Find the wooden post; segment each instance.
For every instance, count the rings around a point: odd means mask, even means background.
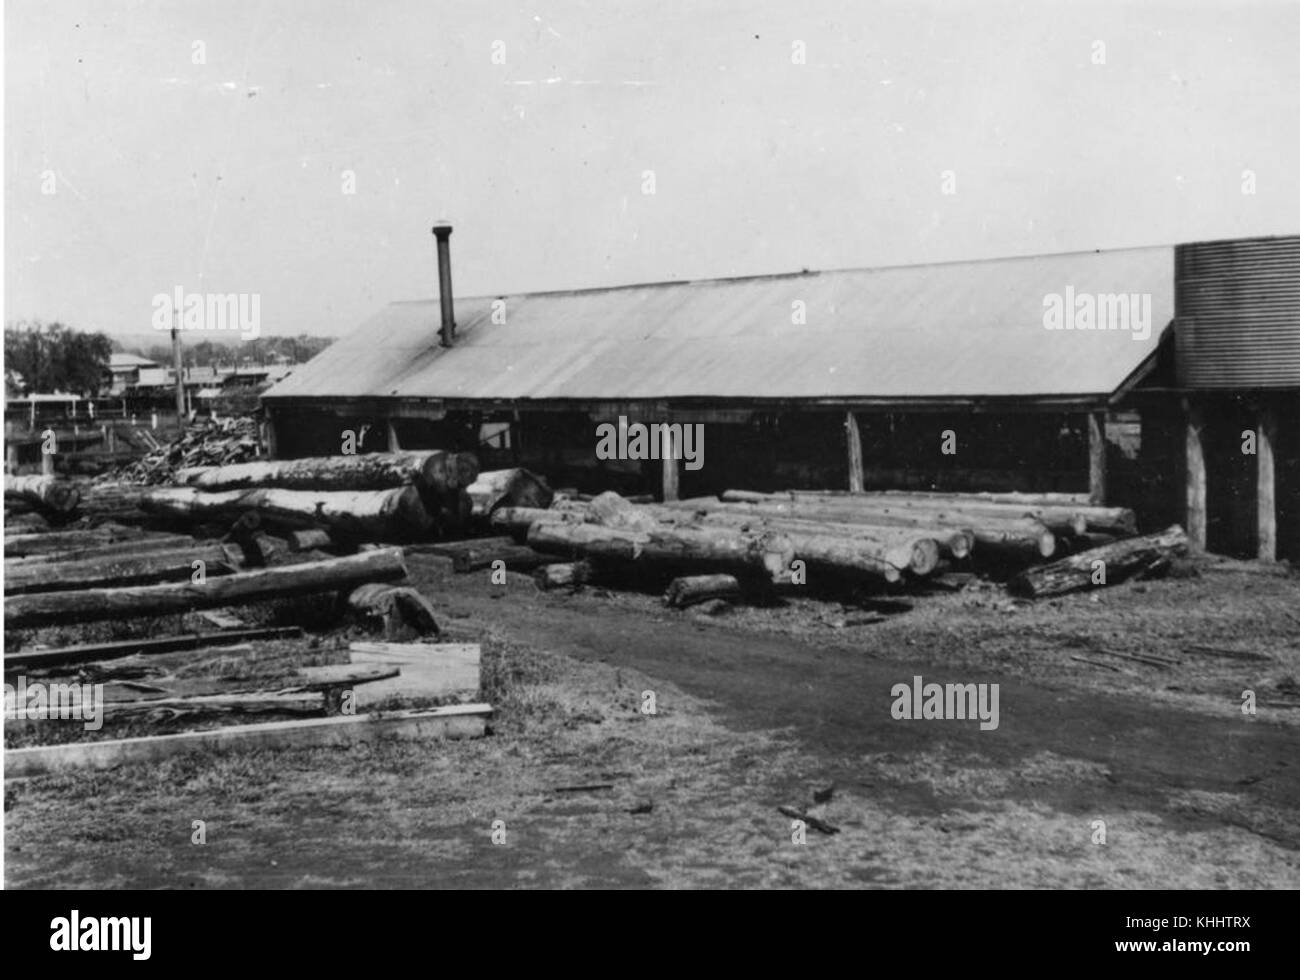
[[[401,449],[396,427],[393,419],[389,418],[386,422],[387,434],[387,451],[391,453],[400,451]]]
[[[1185,434],[1186,498],[1186,522],[1188,536],[1196,548],[1205,549],[1207,540],[1207,516],[1206,471],[1202,436],[1204,423],[1200,407],[1184,399]]]
[[[263,454],[268,458],[273,460],[278,458],[277,453],[276,424],[274,411],[268,407],[264,409],[264,420],[260,430]]]
[[[175,385],[176,402],[178,415],[178,428],[183,432],[186,427],[186,412],[182,360],[182,347],[178,324],[173,326],[171,335],[173,350],[174,369],[176,374]],[[177,318],[179,318],[179,310],[177,310]]]
[[[678,464],[679,448],[672,429],[666,426],[662,429],[661,455],[662,459],[662,500],[667,501],[679,499],[679,471]]]
[[[1089,483],[1090,503],[1095,506],[1104,506],[1106,497],[1106,479],[1107,475],[1106,460],[1106,411],[1088,412],[1089,474]]]
[[[860,432],[859,426],[854,412],[850,410],[846,414],[846,430],[848,454],[849,488],[850,492],[860,492],[864,490],[864,465]]]
[[[1260,410],[1258,417],[1257,437],[1257,557],[1263,561],[1275,561],[1277,556],[1277,528],[1276,524],[1274,446],[1276,438],[1276,419],[1272,411],[1266,408]]]

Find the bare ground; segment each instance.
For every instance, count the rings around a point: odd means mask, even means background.
[[[1206,559],[1181,568],[1181,576],[1038,603],[1013,602],[993,585],[911,599],[912,608],[869,625],[872,600],[841,605],[796,596],[777,607],[737,609],[719,618],[666,610],[651,596],[623,593],[539,594],[514,576],[507,587],[490,585],[488,572],[453,577],[438,560],[413,558],[412,575],[445,614],[450,638],[484,643],[484,696],[498,708],[492,735],[486,739],[188,757],[116,771],[10,780],[6,785],[6,884],[10,887],[1168,887],[1300,887],[1300,578],[1285,570]],[[999,682],[1000,727],[986,732],[970,721],[901,721],[890,716],[891,687],[916,675],[938,682]],[[841,829],[798,842],[779,805],[795,806]],[[303,647],[304,662],[329,662],[337,635]],[[206,821],[207,844],[191,844],[192,820]],[[812,804],[813,790],[834,784],[830,802]],[[1240,710],[1245,690],[1256,693],[1256,714]],[[656,714],[642,713],[645,691],[654,693]]]

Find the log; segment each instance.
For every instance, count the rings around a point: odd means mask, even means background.
[[[490,514],[489,523],[494,529],[505,530],[516,536],[526,536],[529,527],[538,521],[584,523],[586,514],[585,510],[567,509],[556,509],[554,505],[548,509],[529,507],[502,507],[495,510]]]
[[[143,537],[143,532],[135,529],[112,525],[105,525],[99,528],[5,536],[5,558],[27,557],[98,546],[120,540]]]
[[[77,562],[60,562],[7,568],[4,577],[4,594],[62,591],[87,588],[131,585],[188,580],[195,574],[194,561],[202,561],[205,575],[223,575],[232,573],[239,565],[237,557],[220,544],[195,542],[191,547],[153,552],[143,555],[117,555]]]
[[[485,547],[462,550],[451,556],[453,570],[459,573],[466,573],[490,567],[499,560],[504,562],[506,568],[511,570],[526,571],[551,562],[553,557],[543,554],[529,547],[512,543],[504,545],[492,545]]]
[[[1040,598],[1111,585],[1165,566],[1172,558],[1186,555],[1190,547],[1189,539],[1181,526],[1175,525],[1158,534],[1130,538],[1073,555],[1052,563],[1027,569],[1010,582],[1010,590],[1017,595]],[[1104,582],[1095,582],[1098,567],[1095,562],[1104,562]]]
[[[76,509],[80,499],[80,492],[75,484],[45,476],[14,476],[6,475],[4,489],[6,497],[15,497],[31,504],[42,510],[58,514],[67,514]]]
[[[16,568],[70,561],[90,560],[115,556],[140,555],[192,545],[195,539],[187,535],[163,534],[150,534],[139,537],[80,547],[68,547],[62,550],[33,554],[18,558],[5,558],[5,569]]]
[[[130,514],[138,510],[145,488],[140,485],[109,483],[82,484],[79,511],[84,515],[107,515]]]
[[[932,573],[944,551],[937,539],[942,538],[947,545],[946,553],[964,557],[969,553],[969,545],[963,532],[950,530],[920,531],[895,527],[875,527],[866,525],[740,514],[719,510],[695,516],[695,521],[706,526],[728,526],[787,535],[794,544],[797,557],[809,558],[800,552],[800,541],[804,536],[841,538],[852,541],[875,560],[882,561],[901,571],[909,569],[920,576]],[[824,552],[825,548],[814,543],[803,548]]]
[[[432,450],[415,452],[373,453],[280,460],[263,460],[220,466],[195,467],[179,470],[176,475],[176,484],[212,491],[242,490],[272,488],[312,491],[360,491],[389,489],[411,484],[429,494],[443,494],[467,487],[477,473],[477,460],[472,455]],[[469,483],[462,482],[469,475]]]
[[[413,588],[375,583],[368,583],[357,588],[348,596],[348,606],[364,621],[381,621],[385,638],[391,640],[404,640],[440,632],[432,606],[424,596]]]
[[[285,538],[293,552],[300,552],[315,549],[328,549],[335,545],[328,532],[322,529],[291,530],[285,534]]]
[[[658,527],[660,522],[648,509],[634,505],[615,492],[606,491],[593,498],[586,506],[586,520],[591,523],[612,527],[619,527],[637,530],[650,531]]]
[[[472,516],[485,521],[493,511],[500,507],[530,507],[547,508],[555,495],[542,478],[525,469],[517,468],[480,473],[474,483],[466,489],[472,503]]]
[[[740,584],[734,576],[723,574],[712,575],[679,577],[670,582],[663,598],[665,604],[675,608],[682,608],[712,599],[735,599],[741,596]]]
[[[969,523],[979,523],[984,518],[1018,519],[1030,517],[1057,534],[1083,533],[1088,530],[1086,518],[1079,507],[1010,504],[986,501],[960,494],[946,495],[931,494],[892,492],[818,496],[813,498],[818,506],[833,512],[870,512],[879,508],[886,508],[888,512],[946,513],[960,516]],[[811,499],[795,491],[790,500]],[[1103,512],[1107,508],[1094,508]]]
[[[9,535],[24,535],[49,532],[50,527],[48,521],[38,513],[30,513],[19,516],[11,517],[6,514],[4,525],[4,532]]]
[[[591,566],[587,561],[549,564],[533,570],[533,577],[539,588],[545,590],[564,587],[576,588],[591,580]]]
[[[627,562],[686,564],[704,563],[712,566],[742,568],[766,573],[774,582],[788,580],[791,563],[795,556],[793,544],[781,535],[756,535],[725,528],[662,528],[652,531],[639,531],[595,525],[557,522],[540,522],[532,525],[528,533],[528,544],[540,551]]]
[[[288,541],[258,530],[239,543],[248,562],[253,567],[270,567],[284,563],[293,551]]]
[[[144,496],[141,507],[150,513],[185,521],[231,518],[246,510],[256,510],[264,524],[300,529],[324,526],[340,535],[377,539],[399,539],[428,532],[433,523],[415,487],[409,485],[386,490],[364,491],[312,491],[271,488],[243,491],[204,492],[190,487],[154,489]]]
[[[953,507],[960,508],[963,501],[975,501],[1012,507],[1019,512],[1033,514],[1044,509],[1062,510],[1082,517],[1086,526],[1080,530],[1076,521],[1073,525],[1074,533],[1092,532],[1131,535],[1137,532],[1136,514],[1131,508],[1092,505],[1087,494],[1047,493],[1041,494],[1019,493],[939,493],[884,491],[882,495],[889,497],[899,496],[916,498],[925,501],[951,501]]]
[[[406,570],[400,549],[375,549],[350,556],[315,563],[291,565],[208,578],[203,584],[188,582],[13,596],[5,598],[5,628],[41,627],[52,624],[179,613],[255,601],[352,588],[365,583],[404,578]]]

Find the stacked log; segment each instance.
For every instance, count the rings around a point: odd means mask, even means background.
[[[899,500],[871,494],[835,495],[761,494],[727,491],[722,502],[686,501],[673,505],[680,507],[710,507],[710,513],[719,511],[828,522],[862,524],[875,527],[913,527],[919,529],[945,529],[969,535],[978,552],[987,556],[1030,562],[1052,556],[1056,549],[1056,536],[1051,529],[1018,507],[994,504],[975,504],[970,507]],[[1084,526],[1078,515],[1053,513],[1046,515],[1058,526],[1071,529]]]
[[[777,535],[754,534],[723,528],[673,528],[664,526],[648,531],[589,524],[541,521],[533,524],[528,531],[527,543],[537,551],[624,563],[639,562],[738,569],[761,573],[773,581],[788,580],[790,566],[796,554],[789,539]]]

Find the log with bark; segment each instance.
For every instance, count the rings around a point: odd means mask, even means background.
[[[713,599],[735,600],[741,596],[741,585],[734,576],[723,574],[710,575],[679,577],[670,582],[663,597],[664,604],[677,608],[683,608]]]
[[[147,534],[139,537],[82,546],[69,545],[59,550],[31,554],[23,557],[5,559],[5,567],[23,567],[70,561],[94,560],[114,556],[141,555],[191,545],[195,539],[187,535],[169,534]]]
[[[429,494],[444,494],[468,486],[477,474],[477,461],[473,455],[431,450],[430,451],[356,454],[283,460],[263,460],[220,466],[196,467],[179,470],[176,475],[176,484],[212,491],[270,488],[316,491],[357,491],[389,489],[410,484]]]
[[[774,582],[788,580],[795,555],[791,542],[781,535],[754,535],[728,528],[673,528],[665,526],[652,531],[640,531],[589,524],[539,522],[532,525],[528,533],[528,544],[539,551],[623,562],[640,562],[708,566],[762,571]]]
[[[1125,539],[1073,555],[1052,563],[1027,569],[1010,582],[1010,590],[1015,594],[1037,598],[1060,595],[1115,584],[1138,575],[1148,575],[1167,567],[1171,559],[1187,555],[1191,544],[1181,525],[1173,525],[1162,533]]]
[[[6,536],[4,544],[4,558],[26,557],[94,547],[118,541],[141,538],[145,533],[137,529],[114,525],[104,525],[96,528],[46,532]]]
[[[189,547],[159,551],[138,555],[116,555],[81,561],[57,562],[5,567],[4,594],[60,591],[178,581],[191,579],[198,569],[211,576],[230,574],[239,567],[238,549],[216,543],[195,542]]]
[[[80,493],[76,484],[43,475],[23,476],[5,475],[4,496],[19,498],[35,506],[40,510],[58,514],[67,514],[76,509],[80,500]]]
[[[379,583],[368,583],[353,590],[348,598],[348,606],[362,621],[381,624],[385,639],[400,641],[427,635],[437,635],[440,630],[435,618],[433,607],[423,595],[413,588]]]
[[[285,528],[309,529],[323,526],[340,535],[372,539],[399,539],[427,534],[433,523],[415,487],[408,485],[386,490],[364,491],[312,491],[271,488],[243,491],[204,492],[190,487],[153,489],[144,496],[142,506],[149,513],[181,521],[197,521],[232,518],[247,510],[256,510],[264,524]]]
[[[472,503],[472,516],[485,521],[493,511],[501,507],[525,507],[548,508],[553,498],[553,492],[542,478],[525,469],[517,468],[480,473],[474,483],[466,489]]]
[[[5,625],[7,629],[45,626],[62,623],[162,615],[271,599],[338,590],[350,590],[361,584],[405,578],[406,570],[400,548],[373,549],[354,555],[315,563],[291,565],[207,578],[204,583],[187,582],[12,596],[5,598]]]

